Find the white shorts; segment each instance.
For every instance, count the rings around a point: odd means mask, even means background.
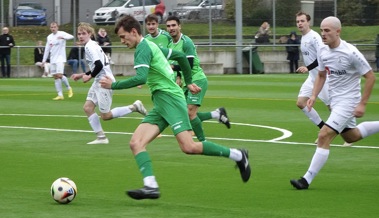
[[[313,83],[310,77],[308,77],[304,83],[302,85],[299,92],[298,97],[305,97],[310,98],[312,95],[313,88],[314,86],[314,81]],[[328,83],[325,83],[321,91],[318,96],[319,99],[326,105],[330,105],[330,102],[328,90]]]
[[[88,92],[86,100],[88,101],[92,101],[93,103],[99,107],[99,111],[102,113],[107,113],[111,110],[113,91],[114,90],[101,88],[101,87],[100,83],[96,82],[94,82],[90,88]]]
[[[331,113],[328,119],[325,123],[330,127],[339,133],[340,133],[346,128],[355,128],[356,126],[356,119],[353,114],[354,111],[357,106],[357,103],[348,101],[342,101],[332,106],[331,107]]]
[[[58,63],[50,63],[50,74],[54,75],[55,74],[64,74],[64,65],[66,65],[62,62]]]

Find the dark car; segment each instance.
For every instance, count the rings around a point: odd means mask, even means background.
[[[42,5],[38,3],[19,3],[17,7],[14,12],[15,26],[22,25],[36,25],[45,26],[47,25],[46,18],[46,9],[42,7]]]

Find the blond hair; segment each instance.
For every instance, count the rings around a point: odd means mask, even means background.
[[[91,35],[91,37],[94,37],[95,35],[95,31],[93,27],[92,28],[91,24],[84,22],[80,22],[77,28],[78,33],[80,31],[88,32],[87,33]]]

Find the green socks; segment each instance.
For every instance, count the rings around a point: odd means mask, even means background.
[[[139,169],[144,178],[149,176],[153,176],[152,163],[148,153],[145,151],[138,153],[135,157],[135,159],[137,163]]]
[[[230,155],[230,148],[222,146],[212,142],[208,141],[204,141],[202,142],[203,146],[203,154],[209,156],[218,156],[229,157]]]
[[[212,118],[211,112],[199,112],[198,111],[197,116],[201,121],[213,119]]]
[[[192,128],[192,129],[194,132],[196,136],[199,141],[205,141],[205,138],[202,126],[201,119],[200,121],[199,117],[196,117],[196,118],[190,121]]]

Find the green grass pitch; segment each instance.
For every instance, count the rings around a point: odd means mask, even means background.
[[[36,217],[40,218],[61,217],[113,217],[191,218],[196,217],[212,218],[249,217],[278,218],[377,217],[379,213],[378,201],[379,191],[379,133],[356,143],[351,147],[341,147],[342,141],[339,135],[334,141],[328,161],[311,185],[309,190],[297,191],[290,185],[289,180],[303,176],[315,151],[314,141],[319,131],[296,106],[298,90],[307,75],[283,75],[235,75],[209,76],[209,88],[201,111],[210,111],[222,105],[226,108],[233,126],[230,130],[215,120],[203,123],[207,138],[228,147],[245,148],[249,150],[253,176],[247,184],[243,183],[233,161],[226,158],[186,155],[181,152],[169,128],[165,130],[162,137],[155,140],[148,147],[162,195],[158,200],[135,201],[125,196],[125,190],[142,187],[142,179],[128,145],[132,133],[143,117],[137,114],[101,123],[111,142],[107,145],[86,145],[95,138],[82,109],[90,84],[70,81],[74,91],[74,97],[63,101],[51,101],[56,96],[53,79],[0,79],[0,217]],[[78,194],[73,202],[67,205],[58,205],[50,196],[50,186],[57,177],[68,177],[75,181],[78,188]],[[152,104],[147,86],[114,92],[113,107],[131,104],[138,99],[143,101],[147,109],[152,109]],[[357,121],[379,120],[379,79],[367,106],[366,115]],[[319,100],[315,107],[323,118],[327,119],[329,112]]]

